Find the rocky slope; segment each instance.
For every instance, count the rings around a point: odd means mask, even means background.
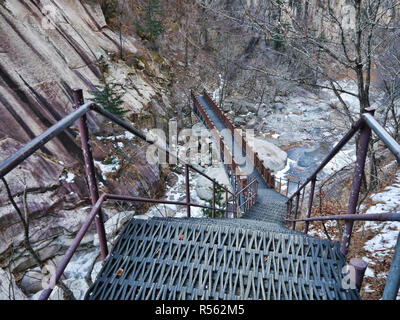
[[[125,117],[137,127],[165,127],[171,111],[168,86],[171,80],[167,62],[148,50],[134,37],[124,36],[123,43],[125,61],[118,60],[119,36],[108,28],[98,2],[90,0],[39,0],[0,1],[0,161],[4,160],[24,144],[73,111],[71,88],[82,87],[86,99],[90,98],[89,90],[95,90],[103,73],[97,65],[102,55],[109,67],[104,76],[125,92],[123,107],[131,111]],[[72,128],[48,143],[16,169],[7,175],[6,179],[17,204],[23,209],[23,193],[27,193],[27,210],[31,218],[30,232],[32,245],[43,261],[57,260],[66,251],[81,223],[86,219],[89,204],[85,178],[81,165],[81,153],[76,129]],[[146,162],[143,145],[117,128],[111,126],[103,119],[91,113],[88,117],[90,132],[98,137],[92,141],[101,190],[116,193],[151,196],[160,192],[163,187],[159,168]],[[2,182],[0,188],[0,278],[1,288],[8,288],[8,270],[18,282],[26,271],[36,266],[23,244],[23,227],[9,200]],[[87,248],[93,246],[93,231],[83,241]],[[116,160],[118,166],[106,171],[106,164]],[[120,133],[117,139],[107,139],[112,130]],[[1,289],[0,299],[8,299],[9,291]],[[104,211],[109,218],[117,211],[111,207]],[[25,295],[17,293],[19,299]]]

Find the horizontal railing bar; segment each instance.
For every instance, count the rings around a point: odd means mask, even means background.
[[[354,135],[359,129],[363,121],[364,120],[360,119],[358,120],[352,124],[351,128],[342,138],[324,159],[317,168],[306,180],[288,199],[288,200],[292,200],[296,194],[298,194],[308,183],[312,181],[314,177],[316,177],[318,173],[322,170],[343,147]]]
[[[67,251],[63,258],[61,262],[58,266],[54,275],[51,279],[49,283],[49,287],[47,289],[43,290],[38,300],[47,300],[56,284],[60,279],[72,257],[93,221],[101,208],[102,204],[107,200],[118,200],[133,201],[153,203],[170,204],[181,205],[185,206],[189,205],[186,202],[163,200],[129,196],[103,193],[99,198],[95,205],[91,210],[89,214],[88,219],[84,222],[79,231],[75,237],[72,244]],[[212,209],[212,207],[205,206],[200,204],[190,203],[190,206],[201,207],[201,208]],[[223,211],[229,213],[235,212],[231,210],[226,210],[223,208],[216,208],[216,211]]]
[[[345,220],[368,221],[400,221],[400,213],[373,213],[369,214],[345,214],[341,215],[323,216],[312,217],[308,218],[292,219],[286,219],[286,221],[290,222],[313,221],[339,220]]]
[[[2,178],[21,163],[23,161],[48,142],[59,134],[64,130],[71,126],[74,122],[85,114],[89,111],[92,104],[92,102],[88,102],[83,105],[73,112],[49,128],[41,134],[33,139],[22,147],[14,154],[3,161],[0,165],[0,178]]]
[[[382,127],[372,115],[368,113],[363,113],[362,117],[365,121],[367,124],[382,141],[386,146],[394,155],[399,163],[400,163],[400,146],[392,136]]]
[[[206,209],[212,209],[212,207],[194,203],[189,203],[181,201],[175,201],[158,199],[154,199],[138,197],[129,196],[112,194],[105,194],[106,199],[114,200],[133,201],[151,203],[168,204],[177,205],[181,205],[185,206],[189,205],[194,207],[198,207]],[[218,209],[221,210],[226,210],[224,209]],[[234,212],[232,211],[227,211],[230,212]]]

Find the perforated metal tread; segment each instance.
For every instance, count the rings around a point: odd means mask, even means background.
[[[120,236],[96,281],[87,294],[86,299],[202,299],[359,299],[357,292],[350,290],[342,290],[340,284],[340,273],[344,260],[336,243],[316,239],[293,234],[283,234],[272,232],[252,230],[229,226],[194,224],[157,219],[145,220],[131,220]]]
[[[250,209],[249,211],[244,214],[242,218],[253,220],[275,223],[283,225],[286,213],[286,204],[283,202],[261,202],[259,199]]]
[[[344,290],[341,285],[341,270],[345,263],[345,259],[340,252],[338,243],[317,239],[289,229],[284,226],[287,198],[269,188],[256,170],[250,176],[257,178],[259,183],[257,203],[240,219],[153,218],[147,221],[133,219],[129,222],[117,241],[95,282],[88,291],[85,298],[90,300],[113,299],[235,299],[297,299],[301,300],[318,299],[360,299],[357,290]],[[225,126],[202,97],[200,101],[219,131]],[[241,152],[239,147],[235,145],[236,152]]]
[[[154,220],[158,219],[178,223],[199,224],[207,226],[215,226],[217,225],[223,227],[223,226],[228,227],[232,226],[232,227],[245,229],[271,232],[280,233],[287,233],[300,235],[304,235],[303,233],[298,231],[289,229],[282,225],[275,223],[266,222],[262,221],[262,222],[244,218],[236,219],[219,218],[218,220],[209,218],[153,218]]]

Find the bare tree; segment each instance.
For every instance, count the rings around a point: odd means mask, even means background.
[[[24,230],[24,245],[27,250],[40,268],[42,271],[44,267],[44,262],[40,258],[38,254],[34,249],[30,239],[30,232],[31,216],[28,209],[27,197],[28,193],[28,189],[24,176],[23,180],[24,190],[23,188],[22,198],[23,212],[19,207],[15,201],[10,188],[7,182],[3,176],[1,179],[5,187],[8,198],[13,207],[17,214],[23,226]],[[57,285],[63,290],[64,298],[67,300],[75,300],[74,294],[72,292],[65,284],[61,279]]]

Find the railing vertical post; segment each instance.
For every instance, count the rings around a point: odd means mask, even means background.
[[[282,179],[280,176],[279,181],[279,193],[281,193],[281,179]]]
[[[297,215],[299,206],[300,194],[300,192],[297,192],[296,197],[295,207],[294,212],[294,219],[297,219]],[[296,221],[293,221],[293,230],[295,230],[296,225]]]
[[[228,192],[229,191],[225,190],[225,216],[227,219],[228,215]]]
[[[288,218],[289,218],[291,214],[292,204],[292,199],[290,199],[289,201],[288,199],[287,206],[287,214]]]
[[[287,185],[286,194],[286,198],[288,196],[289,188],[290,181],[291,180],[287,179]]]
[[[365,123],[361,125],[359,143],[357,153],[357,157],[355,166],[353,179],[351,188],[347,210],[347,214],[354,214],[357,208],[359,196],[364,170],[367,155],[368,147],[369,142],[371,134],[371,129]],[[345,223],[345,227],[342,239],[340,250],[343,255],[347,256],[349,246],[350,242],[353,225],[354,221],[348,221]],[[368,109],[366,110],[372,114],[374,113],[374,109]]]
[[[355,270],[355,282],[356,288],[360,291],[362,284],[364,276],[368,263],[362,259],[358,258],[352,258],[349,263],[349,265],[353,267]]]
[[[386,280],[386,284],[383,293],[382,300],[396,300],[399,291],[400,283],[400,234],[399,232],[397,239],[395,250],[392,260],[388,276]]]
[[[87,118],[85,114],[82,117],[78,119],[78,128],[79,128],[84,160],[85,166],[85,170],[87,178],[89,189],[90,196],[93,207],[99,198],[98,190],[95,173],[93,157],[90,145],[89,134],[87,123]],[[104,262],[108,254],[108,250],[107,246],[106,235],[104,225],[104,218],[101,210],[100,209],[95,219],[96,227],[99,239],[99,243],[100,247],[101,257]],[[74,108],[76,109],[83,105],[84,101],[82,89],[73,89],[74,104]]]
[[[185,164],[185,178],[186,196],[187,213],[187,217],[191,217],[190,197],[190,192],[189,175],[189,168],[188,164]]]
[[[310,218],[311,214],[312,207],[314,195],[315,189],[316,180],[316,176],[312,179],[311,183],[311,187],[308,201],[307,218]],[[309,221],[306,221],[305,224],[305,228],[304,233],[307,234],[309,229]]]
[[[216,198],[216,181],[214,178],[212,182],[213,186],[213,190],[212,203],[212,218],[215,218],[215,214]]]

